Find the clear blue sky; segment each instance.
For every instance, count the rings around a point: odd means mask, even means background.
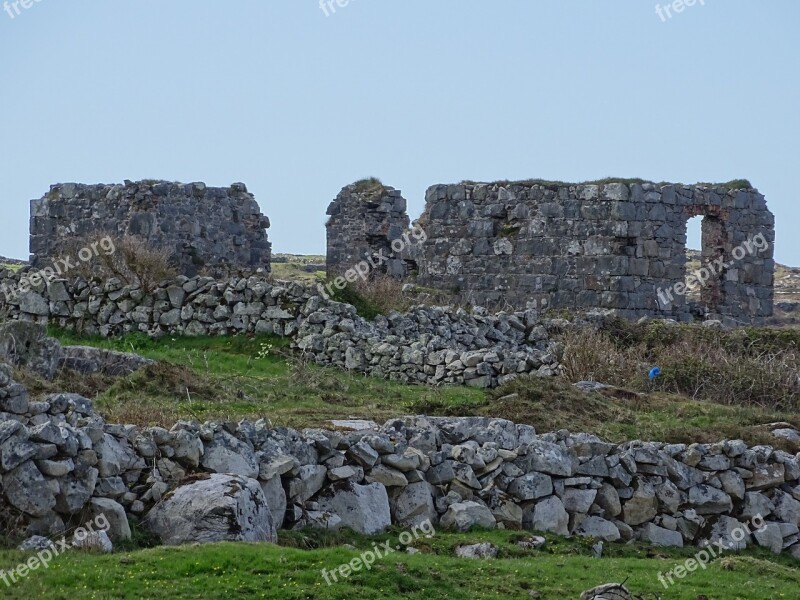
[[[777,220],[777,260],[800,266],[800,237],[792,229],[800,220],[797,194],[800,184],[800,3],[796,0],[705,0],[662,22],[652,0],[355,0],[326,17],[316,0],[40,0],[14,18],[0,11],[0,81],[3,87],[0,117],[0,256],[27,257],[29,199],[41,197],[53,182],[120,182],[125,179],[158,178],[222,185],[244,180],[273,224],[269,235],[277,252],[324,253],[326,206],[345,184],[372,175],[405,192],[412,218],[421,213],[428,185],[457,181],[538,178],[578,181],[611,175],[686,182],[748,178],[765,194]]]

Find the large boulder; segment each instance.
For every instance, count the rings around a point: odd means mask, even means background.
[[[274,520],[277,529],[281,528],[285,518],[287,507],[287,497],[280,476],[276,476],[266,481],[259,482],[266,499]]]
[[[733,507],[733,503],[731,497],[723,491],[705,484],[692,487],[689,491],[689,503],[696,511],[699,515],[709,515],[725,513],[731,511]]]
[[[434,501],[434,488],[428,483],[424,481],[411,484],[393,493],[390,503],[395,524],[405,527],[412,527],[427,521],[434,522],[437,516]]]
[[[533,500],[552,495],[553,491],[552,480],[550,476],[540,473],[533,472],[522,476],[515,479],[508,487],[508,493],[520,500]]]
[[[772,499],[775,507],[774,516],[777,520],[797,526],[800,526],[800,501],[796,500],[790,495],[777,489]]]
[[[6,362],[16,367],[29,370],[49,380],[55,377],[61,364],[64,354],[61,344],[56,340],[48,336],[45,326],[25,321],[13,321],[0,324],[0,362]]]
[[[623,519],[626,524],[633,526],[644,524],[654,518],[658,512],[658,502],[655,490],[649,483],[640,482],[632,497],[624,504],[623,511]]]
[[[712,527],[709,536],[710,543],[714,544],[716,543],[721,544],[728,550],[745,550],[752,541],[748,526],[733,518],[722,514]]]
[[[532,511],[527,511],[522,524],[527,527],[536,531],[553,533],[564,536],[568,535],[569,516],[561,499],[556,496],[551,496],[542,500],[538,501]]]
[[[236,475],[222,474],[210,474],[188,480],[169,494],[147,514],[144,520],[145,526],[160,538],[164,544],[174,545],[198,542],[205,543],[224,541],[275,542],[277,537],[275,524],[262,489],[256,480]]]
[[[621,535],[618,527],[613,523],[600,517],[594,516],[589,516],[578,525],[575,530],[575,534],[581,537],[589,537],[606,541],[616,541],[620,539]]]
[[[9,471],[21,465],[27,461],[35,457],[37,453],[37,446],[29,441],[29,432],[26,427],[16,421],[0,421],[0,473]]]
[[[147,366],[154,365],[155,361],[143,357],[136,354],[121,352],[98,348],[82,346],[67,346],[63,348],[64,354],[61,364],[64,368],[83,374],[92,374],[99,373],[116,377],[127,376]]]
[[[28,461],[2,476],[3,491],[9,504],[28,515],[35,517],[41,517],[49,514],[56,505],[55,493],[33,462]]]
[[[647,523],[641,530],[639,534],[641,540],[656,546],[669,547],[683,547],[683,537],[679,532],[666,529],[658,526],[653,523]]]
[[[259,462],[250,446],[224,431],[218,431],[212,441],[205,445],[204,453],[201,459],[201,464],[205,470],[222,474],[232,474],[247,478],[256,478],[259,473]]]
[[[496,521],[491,511],[485,506],[476,502],[468,501],[470,502],[456,503],[452,504],[441,518],[441,526],[445,529],[454,529],[460,531],[467,531],[474,527],[479,527],[489,529],[496,527]]]
[[[321,489],[326,479],[327,470],[326,467],[319,465],[305,465],[299,468],[297,476],[289,480],[288,495],[294,502],[302,503],[308,500]]]
[[[349,528],[359,533],[370,535],[382,532],[391,525],[391,517],[388,493],[383,485],[376,483],[365,485],[361,485],[348,481],[341,481],[320,492],[318,499],[319,510],[337,515],[341,520],[341,526]]]
[[[112,542],[126,541],[131,539],[131,531],[125,510],[120,504],[113,500],[106,498],[92,498],[89,502],[84,511],[83,521],[88,522],[93,521],[97,523],[103,523],[107,525],[107,533]]]
[[[66,514],[76,514],[80,512],[92,496],[98,481],[98,470],[94,468],[88,468],[85,472],[80,475],[73,473],[68,475],[60,481],[59,491],[56,497],[56,509],[59,513]]]
[[[560,476],[569,477],[573,475],[574,469],[573,459],[566,449],[556,444],[535,439],[526,449],[526,454],[517,460],[518,466],[526,473],[537,472]]]

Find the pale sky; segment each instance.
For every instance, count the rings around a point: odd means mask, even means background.
[[[3,89],[0,117],[0,255],[27,259],[29,202],[58,182],[109,183],[146,178],[204,182],[218,187],[243,180],[273,223],[269,233],[275,252],[325,253],[325,208],[345,184],[372,175],[404,192],[412,219],[421,213],[427,186],[458,181],[538,178],[577,181],[613,176],[693,183],[747,178],[765,195],[777,221],[776,259],[800,266],[800,238],[792,229],[800,220],[797,197],[800,132],[800,3],[795,0],[706,0],[659,18],[653,0],[353,0],[325,16],[317,0],[43,0],[0,10],[0,79]]]

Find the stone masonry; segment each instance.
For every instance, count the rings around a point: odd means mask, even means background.
[[[426,193],[426,207],[418,222],[426,233],[427,241],[411,249],[414,255],[405,257],[417,267],[419,285],[450,291],[461,301],[492,307],[505,306],[577,310],[608,309],[624,317],[656,316],[689,320],[696,316],[719,318],[730,324],[763,322],[773,311],[773,277],[774,217],[767,207],[765,199],[756,189],[700,185],[642,183],[567,184],[533,181],[510,183],[468,183],[432,186]],[[681,287],[686,279],[686,222],[694,216],[703,216],[703,260],[716,269],[702,287],[700,303],[690,303]],[[372,211],[362,209],[359,216],[356,205],[350,212],[346,229],[333,219],[328,225],[329,252],[372,217]]]
[[[375,180],[367,180],[344,187],[326,211],[330,218],[327,224],[328,239],[327,252],[327,271],[330,278],[343,274],[364,259],[374,255],[392,257],[376,267],[377,272],[402,277],[407,270],[403,259],[395,258],[391,246],[392,242],[399,239],[409,229],[409,218],[406,213],[406,201],[398,190],[384,186]]]
[[[270,271],[271,247],[265,230],[270,226],[269,219],[262,214],[254,198],[242,183],[235,183],[228,188],[210,188],[203,183],[137,182],[126,181],[123,185],[87,185],[71,183],[53,185],[48,193],[40,199],[31,201],[30,250],[34,267],[45,267],[62,257],[67,246],[82,238],[94,239],[106,235],[118,236],[131,235],[144,238],[155,247],[169,250],[174,264],[183,275],[192,276],[201,271],[253,270],[259,268]]]

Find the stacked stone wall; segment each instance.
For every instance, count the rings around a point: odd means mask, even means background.
[[[610,542],[635,539],[666,547],[720,542],[732,549],[759,546],[800,556],[800,457],[768,446],[751,447],[737,440],[714,444],[608,443],[592,435],[562,432],[539,435],[532,426],[477,416],[458,419],[415,416],[392,419],[383,426],[365,424],[357,431],[273,428],[264,420],[234,424],[179,422],[170,429],[106,423],[87,399],[74,394],[55,394],[35,402],[11,379],[9,369],[0,366],[0,473],[3,503],[16,511],[16,528],[25,534],[54,536],[90,515],[103,513],[111,526],[108,533],[115,542],[131,537],[130,521],[140,521],[166,543],[230,540],[275,541],[275,528],[348,527],[364,534],[377,534],[391,525],[462,530],[499,527],[590,537]]]
[[[292,344],[316,363],[410,383],[445,384],[464,384],[475,387],[495,387],[523,373],[551,376],[559,371],[559,351],[539,322],[536,310],[494,314],[477,308],[474,312],[446,307],[415,307],[405,314],[394,313],[369,321],[359,316],[353,306],[328,300],[320,286],[306,286],[289,282],[274,282],[263,276],[220,278],[182,276],[149,292],[114,279],[107,281],[65,280],[41,281],[22,292],[20,281],[29,278],[29,270],[14,273],[0,270],[0,320],[31,321],[109,338],[137,331],[155,337],[165,335],[208,335],[271,334],[290,338]]]

